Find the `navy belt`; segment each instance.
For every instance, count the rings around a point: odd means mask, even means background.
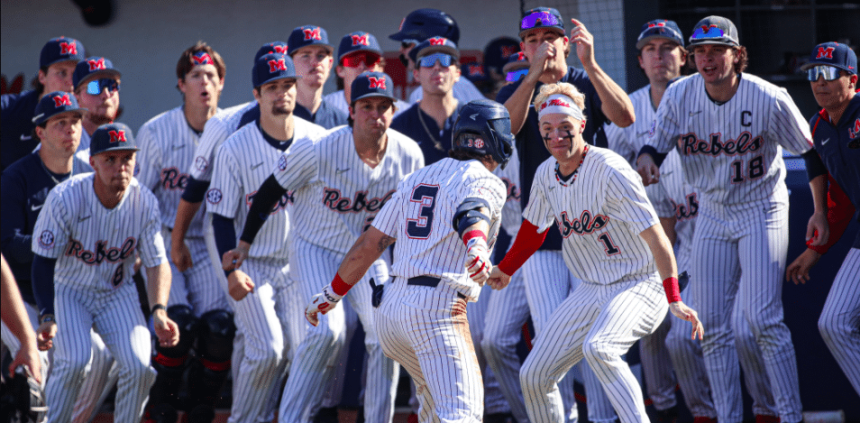
[[[407,285],[425,286],[434,288],[438,286],[442,279],[438,278],[429,276],[420,276],[418,277],[414,277],[407,280]],[[468,299],[465,295],[459,292],[457,292],[458,297],[462,299]]]

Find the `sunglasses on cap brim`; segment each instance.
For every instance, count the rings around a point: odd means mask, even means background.
[[[529,69],[528,68],[525,68],[521,69],[507,72],[506,77],[506,81],[511,82],[513,82],[517,81],[522,77],[528,74]]]
[[[704,27],[697,27],[690,38],[692,40],[700,40],[715,39],[724,38],[725,34],[723,30],[714,26]]]
[[[424,67],[429,68],[434,66],[438,62],[442,67],[446,67],[450,66],[455,63],[455,59],[450,55],[442,53],[435,53],[419,58],[418,61],[420,67]]]
[[[559,26],[562,24],[557,17],[551,13],[542,11],[529,14],[522,19],[520,30],[526,30],[531,29],[536,27]]]
[[[365,52],[355,53],[346,56],[342,58],[342,66],[353,68],[358,67],[362,64],[364,64],[368,67],[372,67],[380,62],[380,56],[374,53]]]
[[[840,69],[832,66],[821,65],[819,66],[815,66],[807,70],[807,79],[813,82],[818,81],[819,77],[823,77],[825,81],[832,81],[837,79],[841,76],[840,73]]]
[[[101,79],[96,79],[91,81],[86,84],[86,92],[91,95],[99,95],[106,88],[110,91],[119,91],[119,82],[114,79],[108,78],[103,78]]]

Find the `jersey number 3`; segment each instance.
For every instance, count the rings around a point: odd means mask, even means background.
[[[410,238],[421,239],[427,239],[432,231],[435,204],[437,195],[439,190],[439,186],[434,186],[421,184],[414,188],[410,199],[411,202],[420,203],[419,219],[407,219],[407,226],[406,230],[407,234]]]

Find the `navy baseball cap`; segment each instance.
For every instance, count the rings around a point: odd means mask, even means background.
[[[413,48],[409,52],[410,59],[417,64],[419,58],[434,53],[444,53],[452,56],[457,60],[459,60],[460,54],[456,44],[452,41],[443,37],[431,37],[419,43]]]
[[[64,61],[71,61],[80,62],[85,56],[85,48],[79,41],[71,38],[61,37],[50,39],[43,47],[40,54],[40,68],[46,68],[53,64]]]
[[[530,66],[528,60],[523,52],[517,52],[509,58],[508,62],[503,66],[502,71],[506,73],[513,70],[524,69],[528,69]]]
[[[331,52],[333,51],[333,46],[329,44],[329,42],[326,30],[321,27],[312,25],[306,25],[295,28],[290,35],[288,39],[288,43],[289,49],[288,54],[291,56],[301,48],[309,46],[317,45],[325,47]]]
[[[521,20],[519,28],[519,35],[522,39],[527,32],[533,29],[543,28],[556,29],[563,37],[565,34],[564,23],[558,10],[554,8],[544,7],[538,7],[526,11]]]
[[[78,63],[73,74],[73,86],[76,89],[86,80],[92,76],[97,75],[115,76],[119,77],[121,76],[121,72],[115,68],[110,60],[103,57],[94,57],[96,56],[84,59]]]
[[[494,70],[501,73],[503,67],[507,62],[510,56],[515,54],[520,51],[519,41],[510,37],[498,37],[487,44],[483,52],[483,63],[486,68]]]
[[[47,121],[51,118],[62,113],[73,112],[83,115],[86,109],[80,108],[74,95],[61,91],[54,91],[43,96],[37,104],[32,121],[35,125],[40,125]]]
[[[294,63],[290,57],[281,53],[270,53],[264,55],[257,59],[254,65],[252,77],[254,89],[267,83],[282,79],[297,79],[301,77],[296,75]]]
[[[282,41],[274,41],[263,45],[260,47],[255,55],[254,59],[255,63],[261,56],[271,53],[276,53],[287,54],[288,50],[287,43]]]
[[[393,81],[390,76],[382,72],[363,72],[351,83],[351,100],[352,104],[361,99],[372,97],[384,97],[396,101],[393,91]]]
[[[425,40],[431,37],[438,36],[450,39],[456,43],[459,41],[460,35],[458,25],[451,15],[438,9],[424,8],[412,11],[402,20],[397,33],[391,34],[389,38],[396,41],[417,43]]]
[[[90,152],[90,156],[94,156],[101,153],[109,151],[136,151],[140,149],[137,146],[131,129],[126,124],[116,122],[114,123],[106,124],[98,127],[91,137]]]
[[[688,47],[708,44],[725,45],[735,47],[739,46],[739,40],[737,28],[733,22],[727,18],[719,16],[710,16],[701,20],[694,26],[693,31],[689,39]]]
[[[643,25],[636,44],[636,48],[641,50],[646,45],[649,40],[656,38],[661,38],[673,41],[683,47],[684,43],[682,32],[676,22],[671,20],[657,19],[648,22]]]
[[[801,70],[807,70],[815,66],[824,65],[835,67],[851,74],[858,74],[858,66],[856,53],[845,44],[834,42],[825,42],[814,47],[810,56],[809,62],[801,66]]]
[[[367,32],[361,31],[357,31],[345,35],[341,40],[338,49],[338,64],[344,56],[355,52],[362,51],[372,52],[380,56],[384,55],[375,36]]]
[[[488,81],[489,77],[485,71],[483,65],[477,62],[472,62],[461,65],[461,75],[471,82],[476,83],[480,83]]]

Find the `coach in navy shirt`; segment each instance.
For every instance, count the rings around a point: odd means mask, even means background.
[[[34,125],[32,121],[37,104],[44,94],[56,91],[72,92],[73,86],[72,77],[76,64],[85,57],[84,46],[77,40],[65,37],[50,39],[41,49],[37,88],[17,94],[6,94],[2,96],[2,131],[0,137],[2,144],[0,164],[0,170],[4,169],[17,160],[31,153],[40,141],[33,135]]]
[[[632,104],[628,96],[597,64],[594,57],[593,37],[580,22],[573,20],[575,26],[572,30],[570,39],[566,38],[562,17],[555,8],[537,7],[526,12],[520,24],[521,48],[531,65],[525,77],[501,89],[496,99],[510,111],[512,131],[516,134],[516,145],[520,161],[521,201],[524,210],[528,203],[534,175],[539,165],[550,156],[540,135],[537,112],[531,104],[543,85],[547,83],[566,82],[575,86],[586,97],[585,109],[586,125],[582,135],[588,143],[601,147],[608,147],[603,125],[611,121],[620,127],[628,127],[635,119]],[[542,249],[561,250],[561,237],[555,223],[547,236]],[[585,70],[567,67],[566,59],[573,44]]]
[[[310,25],[294,28],[288,40],[288,54],[293,59],[298,77],[296,84],[297,95],[294,115],[328,129],[347,124],[349,115],[345,113],[327,102],[322,96],[323,88],[333,65],[333,47],[329,43],[326,31],[321,27]]]
[[[75,156],[82,132],[82,117],[84,110],[79,108],[75,97],[68,92],[56,91],[43,96],[35,109],[36,116],[31,120],[36,127],[34,136],[42,147],[36,152],[31,152],[5,169],[2,176],[2,222],[0,226],[0,243],[3,255],[7,258],[25,301],[31,304],[36,304],[30,282],[32,261],[31,240],[34,226],[48,193],[52,188],[74,175],[93,171],[88,164]]]
[[[443,37],[432,37],[416,45],[409,53],[411,60],[417,65],[413,72],[414,78],[420,82],[424,98],[396,117],[391,124],[391,128],[405,134],[417,142],[424,154],[425,166],[447,157],[452,145],[452,130],[462,106],[454,96],[453,85],[460,79],[459,52],[454,42]]]

